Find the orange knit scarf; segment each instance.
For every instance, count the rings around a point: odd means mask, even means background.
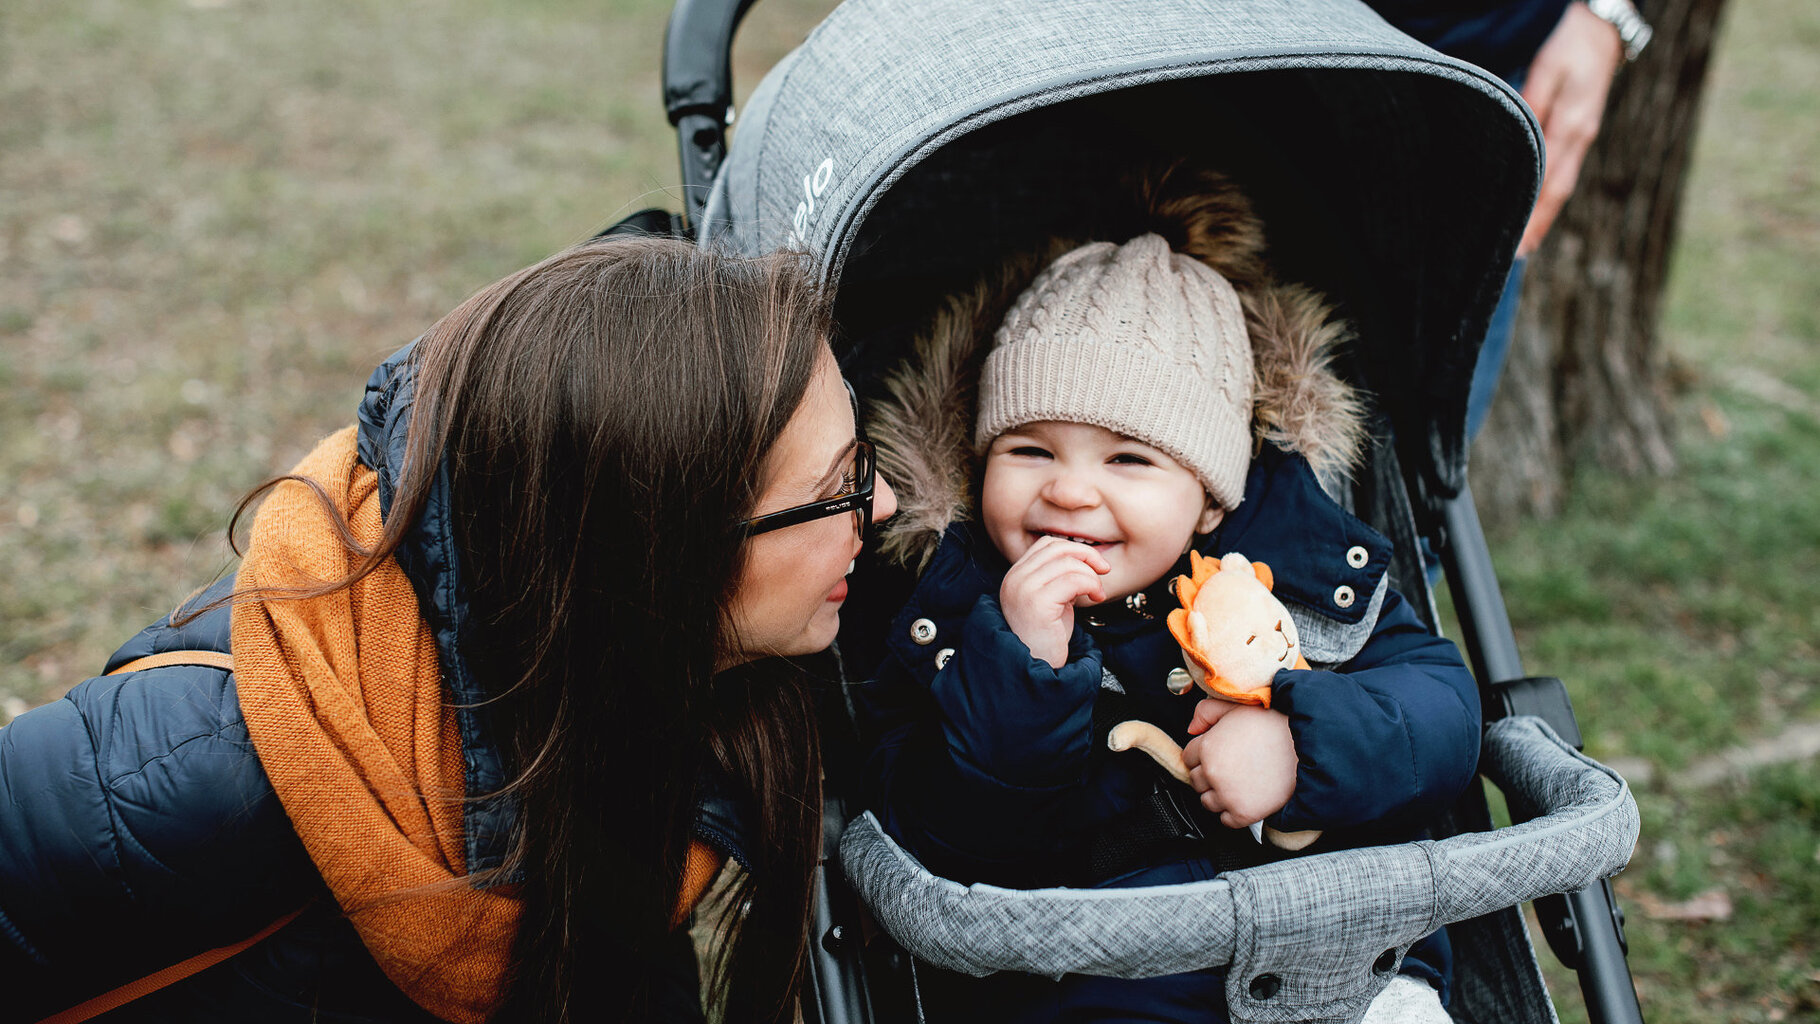
[[[232,614],[232,642],[240,703],[259,758],[314,864],[387,977],[425,1010],[459,1024],[484,1021],[501,999],[521,906],[511,896],[466,885],[463,822],[464,770],[455,712],[445,699],[436,648],[407,577],[390,560],[352,587],[312,600],[276,600],[235,605]],[[303,486],[291,481],[277,486],[258,512],[238,583],[244,587],[306,585],[344,578],[358,562],[340,543],[317,499]],[[356,462],[354,427],[326,439],[292,471],[322,484],[365,544],[375,543],[382,530],[375,473]]]

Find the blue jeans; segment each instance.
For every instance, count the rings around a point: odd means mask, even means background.
[[[1510,349],[1527,258],[1519,258],[1513,263],[1498,305],[1494,311],[1476,362],[1469,390],[1466,423],[1467,439],[1469,443],[1478,435],[1490,410]]]

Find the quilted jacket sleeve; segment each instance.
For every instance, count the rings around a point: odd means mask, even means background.
[[[1077,628],[1065,666],[1059,671],[1036,659],[1008,627],[994,597],[982,595],[968,616],[953,655],[925,686],[899,659],[888,660],[879,679],[861,694],[863,716],[877,740],[868,759],[870,802],[889,831],[934,872],[959,881],[1033,885],[1067,834],[1080,828],[1083,779],[1088,760],[1093,704],[1101,679],[1100,655]]]
[[[233,675],[221,669],[182,665],[94,678],[75,687],[65,698],[21,716],[0,731],[0,985],[12,1006],[26,993],[53,1009],[214,947],[243,939],[312,898],[320,884],[258,762],[240,714]],[[162,624],[137,636],[114,661],[160,651],[208,645],[211,627],[225,627],[225,610],[219,623],[204,620],[183,632]]]
[[[1402,596],[1391,592],[1367,645],[1340,671],[1279,671],[1274,684],[1274,707],[1288,714],[1300,764],[1294,796],[1271,823],[1286,830],[1370,825],[1394,831],[1408,830],[1442,812],[1475,776],[1482,724],[1477,688],[1454,643],[1428,633]]]

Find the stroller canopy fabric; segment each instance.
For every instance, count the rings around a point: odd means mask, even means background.
[[[1273,262],[1284,277],[1309,283],[1338,301],[1358,328],[1357,368],[1396,428],[1403,448],[1445,494],[1456,490],[1464,475],[1464,409],[1471,366],[1539,182],[1539,131],[1517,95],[1495,76],[1422,47],[1354,0],[1190,0],[1137,4],[1112,0],[848,0],[767,76],[745,106],[701,231],[754,253],[780,247],[807,250],[828,282],[840,284],[840,313],[864,372],[892,358],[891,328],[923,315],[1010,253],[1052,234],[1085,240],[1107,221],[1099,208],[1121,178],[1146,162],[1175,157],[1232,174],[1252,194],[1265,218]]]

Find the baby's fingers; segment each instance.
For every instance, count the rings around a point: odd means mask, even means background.
[[[1007,586],[1060,603],[1072,603],[1085,596],[1095,602],[1104,599],[1104,592],[1099,580],[1099,575],[1081,559],[1064,554],[1056,557],[1028,559],[1019,563],[1007,577]]]
[[[1219,814],[1221,823],[1228,828],[1236,829],[1245,828],[1257,822],[1264,820],[1264,816],[1256,816],[1245,814],[1232,810],[1225,810]]]
[[[1087,566],[1100,575],[1111,571],[1110,563],[1093,546],[1046,535],[1038,540],[1019,561],[1024,562],[1045,562],[1064,559],[1076,561]]]
[[[1042,596],[1059,604],[1098,604],[1107,599],[1098,575],[1081,567],[1077,566],[1058,573],[1041,587]]]
[[[1228,812],[1229,806],[1217,786],[1202,773],[1191,771],[1191,782],[1196,788],[1199,802],[1210,814],[1221,816]]]
[[[1229,701],[1212,698],[1203,698],[1196,706],[1193,717],[1187,728],[1189,735],[1198,735],[1206,731],[1216,724],[1238,705]]]

